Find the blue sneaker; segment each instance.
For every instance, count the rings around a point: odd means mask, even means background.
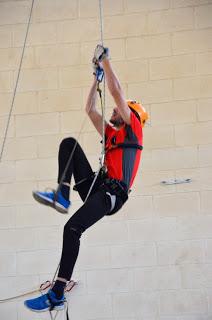
[[[70,201],[65,199],[62,195],[60,191],[57,194],[55,198],[55,193],[54,191],[50,192],[45,192],[33,191],[33,196],[35,200],[42,204],[50,206],[56,209],[58,212],[63,213],[67,213],[71,203]]]
[[[51,290],[50,289],[47,293],[36,298],[24,301],[24,305],[29,309],[36,312],[42,312],[50,310],[63,310],[64,308],[65,297],[63,296],[59,301],[56,297],[55,293]]]

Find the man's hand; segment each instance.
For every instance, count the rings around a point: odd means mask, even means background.
[[[103,68],[101,68],[99,64],[95,58],[94,57],[92,61],[93,71],[93,75],[95,75],[97,82],[102,82],[104,76],[104,72]]]
[[[96,61],[98,63],[105,59],[105,58],[109,58],[109,49],[104,47],[101,45],[97,45],[94,52],[94,58]]]

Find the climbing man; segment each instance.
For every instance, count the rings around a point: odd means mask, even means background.
[[[94,52],[93,65],[95,70],[93,83],[88,96],[86,106],[86,111],[98,133],[102,136],[103,127],[103,120],[96,108],[96,103],[99,71],[104,72],[108,89],[116,105],[111,116],[110,121],[111,125],[105,122],[105,155],[104,168],[100,171],[96,180],[93,186],[92,185],[95,176],[89,163],[85,155],[78,142],[73,138],[66,138],[61,142],[59,150],[59,166],[58,183],[62,185],[58,192],[34,192],[34,198],[40,203],[54,207],[58,212],[67,213],[70,205],[69,196],[71,179],[73,174],[76,185],[74,185],[84,203],[80,209],[76,211],[64,226],[63,239],[63,246],[58,275],[53,286],[47,293],[36,298],[25,301],[25,306],[34,311],[59,310],[64,308],[64,291],[66,284],[71,278],[76,261],[78,256],[80,244],[80,238],[83,232],[94,224],[106,215],[110,215],[116,213],[128,199],[128,194],[137,172],[140,160],[142,148],[142,130],[148,117],[147,113],[140,103],[133,101],[126,101],[118,79],[113,70],[109,57],[109,50],[101,45],[97,45]],[[89,198],[86,196],[90,190]],[[70,154],[73,155],[70,162]]]

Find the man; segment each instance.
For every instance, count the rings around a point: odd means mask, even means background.
[[[76,260],[79,252],[80,240],[81,234],[91,226],[106,215],[110,215],[116,213],[128,199],[128,192],[132,185],[137,172],[141,155],[142,145],[142,129],[148,116],[145,110],[140,104],[133,101],[126,101],[118,79],[113,70],[109,58],[109,50],[98,44],[95,50],[93,62],[96,70],[94,80],[87,99],[86,107],[86,111],[96,129],[101,136],[103,124],[102,117],[96,109],[97,86],[98,82],[96,78],[96,74],[100,67],[103,68],[106,81],[109,91],[113,98],[116,105],[111,116],[110,123],[114,126],[105,123],[106,152],[105,159],[106,172],[102,170],[96,180],[87,200],[85,200],[94,178],[94,175],[90,165],[83,151],[78,143],[75,139],[71,138],[64,139],[60,145],[59,154],[59,168],[58,181],[61,185],[60,191],[55,196],[55,192],[34,192],[34,196],[36,200],[44,204],[52,206],[59,212],[66,213],[70,205],[69,196],[71,179],[73,174],[76,184],[76,188],[79,193],[82,200],[85,201],[81,208],[69,219],[64,228],[63,239],[63,247],[58,276],[54,285],[48,293],[37,298],[25,301],[25,306],[34,311],[45,311],[53,308],[56,310],[63,309],[64,305],[64,289],[67,283],[71,278]],[[65,168],[72,152],[74,152],[63,180],[61,181]]]

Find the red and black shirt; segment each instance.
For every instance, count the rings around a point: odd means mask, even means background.
[[[118,130],[114,129],[111,125],[107,125],[105,132],[106,138],[106,149],[105,162],[107,169],[107,173],[110,178],[113,178],[124,182],[129,189],[132,185],[137,172],[140,161],[141,155],[141,150],[137,148],[114,148],[114,145],[122,143],[127,144],[133,144],[142,145],[143,134],[141,125],[139,121],[132,111],[130,117],[131,121],[130,125],[125,124],[122,128]]]

